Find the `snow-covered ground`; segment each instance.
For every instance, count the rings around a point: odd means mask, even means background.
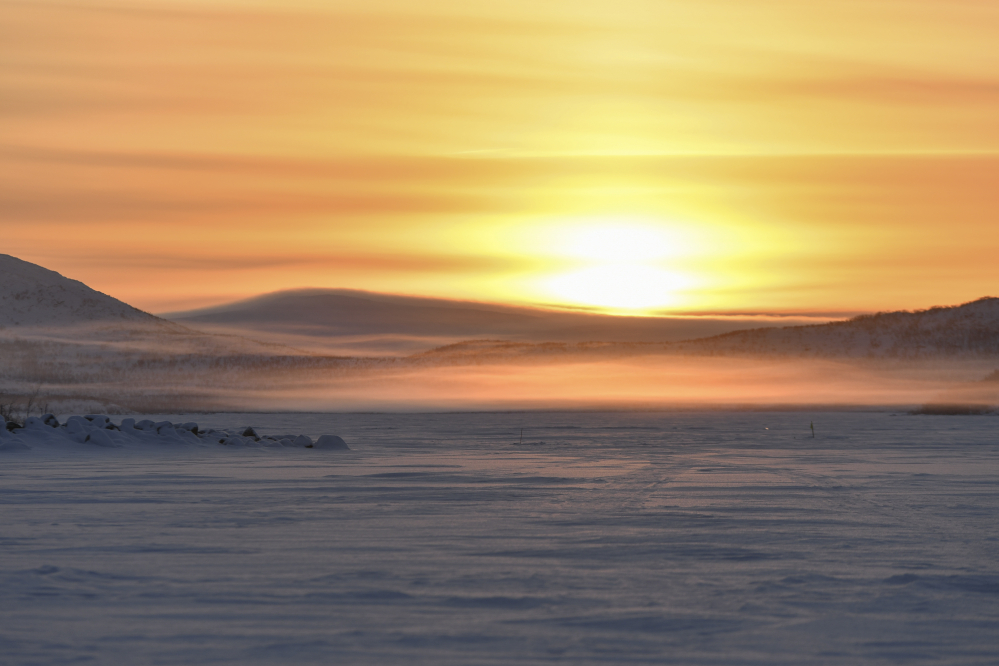
[[[222,664],[378,664],[641,663],[720,664],[995,664],[999,651],[999,417],[896,416],[885,413],[689,413],[265,414],[148,417],[218,431],[252,426],[259,435],[338,433],[350,444],[350,451],[169,442],[138,437],[114,449],[73,442],[0,452],[0,663]]]

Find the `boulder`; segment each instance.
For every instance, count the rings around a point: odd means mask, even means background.
[[[67,419],[65,426],[67,434],[70,438],[79,443],[84,443],[90,431],[93,429],[89,421],[79,416],[72,416]]]
[[[350,450],[345,441],[340,436],[326,434],[319,437],[314,445],[314,448],[319,449],[346,450]]]
[[[84,438],[84,443],[86,443],[102,447],[111,448],[118,448],[120,445],[113,441],[107,431],[101,427],[93,430]]]
[[[174,426],[172,422],[168,421],[163,421],[154,423],[151,429],[155,431],[158,434],[162,434],[167,429],[173,430]]]

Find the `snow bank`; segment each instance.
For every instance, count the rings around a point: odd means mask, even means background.
[[[322,435],[315,443],[306,435],[261,436],[251,427],[224,430],[200,429],[195,422],[177,423],[126,418],[116,425],[107,415],[69,416],[63,424],[51,413],[38,417],[29,417],[23,427],[6,421],[0,431],[0,451],[32,449],[39,446],[46,447],[55,446],[121,448],[139,444],[200,446],[205,447],[218,445],[227,446],[280,448],[311,448],[341,450],[350,450],[343,439],[334,435]]]

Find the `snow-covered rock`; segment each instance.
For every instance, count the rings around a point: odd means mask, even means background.
[[[108,448],[119,448],[122,446],[113,440],[105,429],[99,428],[95,428],[87,434],[84,439],[84,443],[88,443],[97,446]]]
[[[106,415],[69,416],[61,426],[55,416],[48,414],[41,417],[29,417],[22,428],[17,424],[4,422],[0,432],[0,451],[26,450],[42,447],[80,448],[93,446],[105,448],[125,448],[144,445],[209,447],[220,446],[281,448],[288,447],[350,450],[341,438],[334,435],[322,435],[315,446],[308,435],[261,436],[251,427],[228,430],[201,429],[193,422],[175,424],[169,421],[154,422],[148,419],[136,422],[134,418],[125,418],[117,425]]]
[[[341,437],[334,435],[321,435],[314,445],[314,448],[321,449],[350,450],[347,444]]]

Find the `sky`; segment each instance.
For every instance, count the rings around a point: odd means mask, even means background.
[[[983,0],[546,0],[306,1],[0,0],[0,251],[43,265],[151,312],[192,309],[286,288],[325,287],[641,314],[841,314],[961,303],[999,291],[999,3]]]

